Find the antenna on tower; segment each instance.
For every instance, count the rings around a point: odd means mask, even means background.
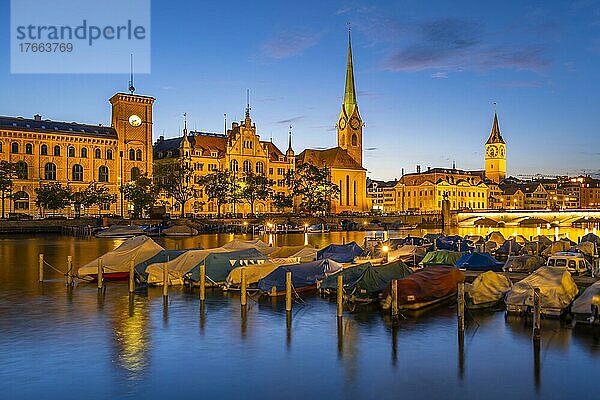
[[[227,115],[228,114],[224,113],[224,134],[227,134]]]
[[[496,113],[497,109],[497,102],[493,102],[494,113]]]
[[[135,91],[134,82],[134,67],[133,54],[130,54],[130,71],[129,90],[132,95],[133,95]]]
[[[187,136],[187,113],[185,113],[183,114],[184,118],[184,132],[183,130],[184,136]]]
[[[250,91],[251,90],[247,89],[247,102],[246,113],[246,117],[249,117],[250,112],[251,108],[250,105]]]

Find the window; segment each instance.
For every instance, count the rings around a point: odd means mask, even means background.
[[[45,180],[56,180],[56,165],[53,163],[47,163],[45,166]]]
[[[356,181],[353,181],[353,205],[356,206],[357,206],[357,185]]]
[[[243,163],[243,172],[246,173],[252,172],[252,166],[250,161],[246,160]]]
[[[60,156],[61,152],[60,150],[60,146],[57,145],[55,146],[54,147],[53,155],[56,156]]]
[[[269,174],[272,175],[273,175],[273,168],[269,168]]]
[[[68,157],[75,157],[75,148],[73,146],[69,146],[68,149]]]
[[[16,171],[17,179],[25,180],[28,179],[28,165],[25,161],[20,161],[16,163]]]
[[[27,154],[31,154],[29,155],[33,154],[33,145],[29,143],[26,144],[25,153]]]
[[[83,168],[81,165],[77,164],[74,164],[72,168],[72,180],[75,181],[82,182],[83,180]]]
[[[0,153],[2,153],[2,142],[0,142]]]
[[[356,134],[353,134],[351,139],[352,145],[353,146],[357,146],[358,138]]]
[[[277,174],[280,175],[285,175],[285,169],[283,168],[278,168],[277,170]]]
[[[47,155],[48,153],[48,146],[44,144],[43,144],[40,151],[41,155]]]
[[[345,146],[346,142],[345,134],[342,134],[341,141],[341,145],[344,146]]]
[[[350,190],[350,183],[349,175],[347,175],[346,178],[346,205],[350,206],[350,196],[349,198]]]
[[[243,143],[243,147],[247,149],[252,149],[253,147],[253,142],[251,141],[244,141]]]
[[[87,147],[86,149],[85,147],[81,149],[81,158],[87,158],[88,156],[87,151]]]
[[[142,161],[142,150],[138,149],[136,152],[136,160],[138,161]]]
[[[339,205],[343,205],[343,197],[342,195],[343,191],[342,180],[339,180],[339,187],[340,191],[339,200]]]
[[[22,191],[20,191],[14,194],[14,209],[17,210],[28,210],[29,208],[29,196],[26,192]]]
[[[98,179],[99,182],[108,182],[109,178],[108,180],[109,176],[108,167],[104,166],[100,166],[99,168]]]
[[[237,160],[232,160],[230,164],[230,168],[232,172],[237,173],[239,168],[239,166]]]
[[[140,176],[140,172],[139,168],[135,167],[134,166],[131,170],[131,180],[134,181]]]
[[[134,149],[130,149],[129,152],[129,160],[131,160],[135,161],[135,151]]]
[[[95,148],[94,155],[96,159],[100,159],[101,157],[101,151],[98,147],[96,150]]]
[[[259,174],[264,174],[264,166],[263,162],[260,162],[260,161],[256,163],[256,173]]]
[[[113,154],[112,150],[107,150],[106,153],[106,159],[108,160],[112,160],[113,158]]]
[[[15,142],[14,141],[11,145],[11,153],[16,154],[19,152],[19,144]]]

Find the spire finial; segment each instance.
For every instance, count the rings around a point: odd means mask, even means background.
[[[246,119],[249,119],[250,117],[250,109],[251,111],[250,102],[250,91],[251,90],[247,89],[247,100],[246,115]]]
[[[187,113],[185,113],[183,114],[184,118],[184,132],[183,130],[184,136],[187,136]]]
[[[292,145],[292,125],[289,126],[288,144],[288,148],[287,153],[289,153],[293,152]]]
[[[134,82],[134,69],[133,54],[130,54],[130,73],[129,90],[132,95],[133,95],[135,91]]]

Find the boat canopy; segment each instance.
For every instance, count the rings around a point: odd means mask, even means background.
[[[166,262],[168,268],[170,284],[182,284],[184,275],[203,262],[205,258],[214,253],[227,252],[228,250],[221,248],[211,248],[213,249],[191,250],[185,252],[176,258]],[[148,265],[146,269],[148,276],[147,281],[151,284],[162,284],[163,280],[163,268],[164,262],[159,262]]]
[[[389,240],[390,246],[392,248],[398,247],[404,245],[411,245],[422,246],[429,243],[426,239],[419,237],[411,236],[409,236],[405,238],[393,238]]]
[[[516,255],[520,253],[523,248],[523,245],[519,244],[513,237],[512,239],[504,241],[504,243],[496,250],[496,254],[505,255]]]
[[[267,260],[260,264],[256,264],[249,266],[240,266],[231,270],[225,281],[227,286],[239,286],[241,283],[241,270],[245,267],[246,275],[246,281],[248,285],[254,284],[282,265],[290,265],[298,263],[298,258],[276,258]]]
[[[428,252],[425,256],[423,260],[419,264],[420,266],[443,265],[450,266],[454,266],[457,260],[461,257],[463,253],[459,252],[444,250],[438,250],[436,251]]]
[[[162,234],[166,235],[167,236],[194,236],[198,234],[198,230],[192,227],[185,225],[175,225],[170,227],[163,230],[162,229]]]
[[[566,238],[563,238],[550,244],[542,253],[542,255],[547,257],[559,252],[569,251],[569,250],[575,243],[570,240]]]
[[[128,272],[130,267],[130,262],[133,260],[136,265],[149,259],[165,249],[153,241],[150,237],[142,235],[127,239],[113,250],[95,259],[80,267],[77,273],[79,277],[98,274],[98,260],[102,260],[105,274],[120,272]]]
[[[550,308],[563,309],[569,305],[578,293],[578,289],[571,275],[565,268],[544,266],[538,269],[522,280],[514,284],[511,290],[507,293],[505,301],[507,305],[529,306],[533,306],[533,296],[534,288],[540,288],[541,296],[541,301],[540,303],[542,308]]]
[[[600,307],[600,281],[596,281],[596,282],[587,288],[573,303],[571,307],[571,311],[576,314],[592,314],[592,306]]]
[[[475,249],[475,246],[473,242],[460,236],[445,236],[437,238],[435,242],[436,246],[436,249],[441,250],[458,251],[462,252],[467,251],[471,251]]]
[[[276,251],[277,247],[270,246],[266,243],[259,239],[253,240],[249,240],[245,241],[243,240],[235,239],[230,242],[222,246],[222,248],[232,251],[243,250],[252,248],[257,250],[266,255],[270,254]]]
[[[295,253],[290,256],[293,258],[299,258],[301,263],[302,262],[307,262],[316,261],[317,257],[317,252],[319,251],[315,248],[309,247],[304,247],[304,248]]]
[[[504,265],[504,263],[500,262],[488,253],[481,253],[475,252],[466,254],[461,257],[456,261],[455,266],[468,270],[481,271],[492,271],[501,272]]]
[[[342,270],[342,264],[330,259],[325,259],[312,262],[280,266],[268,275],[260,280],[257,287],[263,292],[270,292],[274,286],[277,292],[281,292],[285,291],[286,275],[287,270],[292,272],[292,285],[294,289],[300,289],[314,285],[319,281]]]
[[[410,245],[406,244],[408,245],[403,245],[394,250],[389,251],[388,258],[390,260],[399,260],[405,262],[417,264],[419,262],[424,258],[427,253],[424,247],[414,245]]]
[[[307,246],[299,245],[301,246],[288,246],[274,247],[275,250],[269,253],[269,258],[278,258],[295,257],[295,254],[300,253],[303,249],[307,248],[310,250],[314,250],[315,255],[317,250],[311,247]]]
[[[322,249],[317,252],[317,260],[328,259],[341,263],[348,263],[352,262],[356,257],[365,256],[365,251],[354,241],[347,244],[341,245],[336,244],[332,244]]]
[[[158,253],[152,257],[140,263],[136,264],[135,269],[136,274],[146,274],[146,268],[150,265],[156,263],[162,263],[167,262],[174,259],[178,257],[182,254],[190,250],[163,250]]]
[[[144,234],[144,232],[140,226],[134,225],[114,225],[96,234],[96,237],[102,238],[104,237],[108,238],[115,237],[130,237]]]
[[[514,272],[532,272],[545,264],[545,260],[542,256],[528,255],[520,255],[518,256],[511,256],[507,261],[504,268],[505,271]]]
[[[503,244],[506,240],[500,231],[494,231],[487,235],[486,240],[496,242],[499,246]]]
[[[253,248],[249,248],[243,250],[212,253],[207,256],[203,261],[205,268],[205,272],[207,280],[216,283],[224,283],[232,269],[238,267],[264,263],[267,257],[258,250]],[[196,282],[199,281],[199,268],[202,263],[193,267],[185,276],[186,278]]]
[[[472,304],[477,305],[494,302],[501,300],[512,285],[511,281],[505,276],[492,271],[486,271],[478,276],[473,282],[472,284],[465,284],[465,290],[471,300]]]
[[[600,237],[591,232],[585,235],[581,238],[581,242],[591,242],[596,244],[596,246],[600,246]]]

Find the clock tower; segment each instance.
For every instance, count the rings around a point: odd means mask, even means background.
[[[362,132],[363,122],[360,116],[356,99],[353,68],[352,51],[351,47],[350,30],[348,33],[348,53],[345,92],[341,111],[336,125],[338,140],[338,147],[343,148],[362,168]]]
[[[506,145],[499,128],[498,118],[496,112],[494,114],[493,126],[489,137],[485,145],[485,174],[487,178],[498,183],[506,177]]]

